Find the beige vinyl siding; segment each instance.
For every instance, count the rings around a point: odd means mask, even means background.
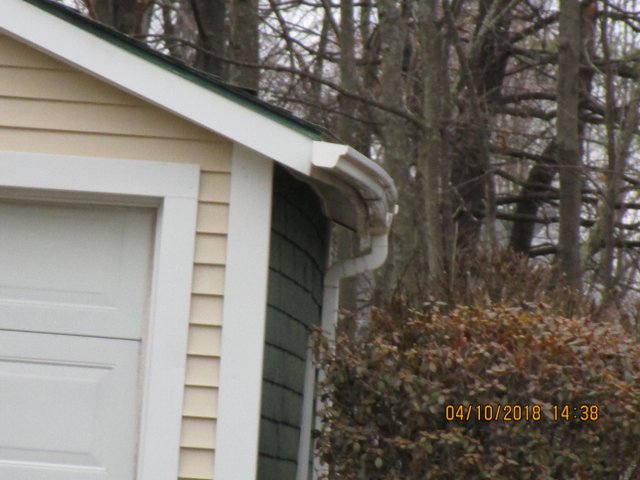
[[[184,394],[183,421],[181,440],[180,478],[186,480],[212,480],[213,474],[218,390],[220,343],[230,176],[231,142],[147,103],[0,34],[0,150],[193,163],[200,165],[201,174],[188,346],[187,370]]]

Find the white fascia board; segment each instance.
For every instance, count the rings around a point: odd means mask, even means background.
[[[138,451],[138,473],[135,477],[140,480],[156,480],[160,478],[176,478],[178,471],[183,394],[186,364],[187,344],[200,170],[197,165],[90,158],[55,155],[0,152],[0,191],[4,196],[13,192],[35,194],[45,202],[51,192],[55,200],[67,195],[77,202],[93,203],[95,198],[103,198],[106,203],[126,204],[133,198],[132,205],[149,204],[158,206],[151,290],[149,304],[149,323],[143,343],[144,349],[141,371],[144,384],[141,388],[141,418]]]
[[[394,216],[397,211],[397,193],[394,182],[384,169],[370,159],[350,147],[345,145],[319,141],[314,141],[312,148],[312,169],[311,176],[321,180],[328,171],[331,175],[346,181],[351,188],[355,189],[365,205],[368,213],[368,224],[364,233],[375,235],[384,234],[389,231]]]
[[[230,204],[223,312],[224,312],[221,346],[221,357],[214,479],[255,480],[257,471],[263,361],[269,269],[273,162],[241,145],[235,144],[232,155]]]
[[[0,18],[0,31],[25,42],[37,49],[102,80],[218,134],[244,145],[301,173],[309,175],[311,166],[311,138],[268,117],[150,62],[76,26],[21,0],[2,0],[2,14]]]

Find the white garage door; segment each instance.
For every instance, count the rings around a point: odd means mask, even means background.
[[[135,477],[138,428],[139,378],[141,343],[145,330],[149,292],[155,213],[154,209],[0,201],[0,479],[23,480],[129,480]]]

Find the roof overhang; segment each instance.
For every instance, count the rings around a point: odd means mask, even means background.
[[[388,231],[395,208],[397,196],[393,182],[386,172],[374,162],[347,146],[320,141],[322,137],[319,133],[296,123],[247,100],[194,76],[157,56],[152,56],[132,42],[128,43],[116,34],[111,35],[104,27],[92,27],[90,22],[78,19],[72,20],[68,13],[44,0],[2,0],[3,13],[0,17],[0,32],[15,38],[88,74],[215,133],[247,147],[303,175],[319,182],[318,190],[324,199],[330,216],[361,233],[376,234]],[[345,210],[345,199],[350,204],[352,211]]]
[[[373,161],[349,146],[325,142],[315,141],[312,148],[312,162],[311,177],[339,189],[344,196],[349,199],[356,218],[356,224],[351,226],[361,233],[373,235],[380,235],[386,233],[389,229],[397,209],[397,192],[393,181],[386,171]],[[337,219],[348,214],[339,198],[336,198],[328,191],[324,196],[328,203],[329,215]],[[353,222],[353,219],[345,219],[341,223]]]

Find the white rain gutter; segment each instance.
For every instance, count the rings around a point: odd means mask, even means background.
[[[338,186],[350,199],[364,221],[358,228],[358,232],[361,237],[370,238],[370,248],[368,253],[357,257],[339,260],[330,266],[324,277],[324,291],[322,307],[322,328],[329,337],[335,336],[335,325],[337,320],[340,283],[342,279],[376,269],[384,263],[388,250],[388,236],[393,218],[397,211],[397,192],[392,179],[384,169],[370,159],[348,146],[323,142],[314,142],[312,153],[312,167],[311,176],[321,180],[330,176],[335,181],[337,176]]]
[[[338,178],[338,186],[350,199],[360,218],[365,218],[358,228],[359,236],[370,237],[370,247],[368,252],[360,256],[338,260],[325,272],[321,327],[324,333],[330,338],[335,337],[338,316],[340,284],[343,279],[376,269],[382,265],[386,259],[388,251],[388,237],[393,217],[397,212],[397,192],[393,181],[386,171],[365,156],[348,146],[323,142],[314,142],[313,148],[311,177],[321,180],[330,180],[335,185]],[[296,480],[309,480],[309,457],[312,445],[311,432],[314,422],[314,411],[315,369],[309,352],[306,366],[303,407],[303,417],[301,427]]]
[[[393,181],[389,175],[383,168],[367,157],[346,145],[315,141],[312,147],[312,167],[310,176],[333,185],[340,189],[351,201],[353,208],[357,210],[361,219],[365,222],[358,227],[360,235],[371,235],[388,234],[394,216],[397,212],[397,192]]]

